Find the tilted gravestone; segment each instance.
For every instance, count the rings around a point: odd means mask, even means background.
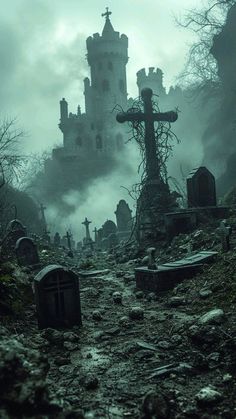
[[[38,318],[38,325],[40,329],[50,327],[54,328],[61,327],[65,327],[69,328],[75,325],[82,325],[80,300],[79,279],[77,275],[74,272],[59,265],[49,265],[38,273],[34,280],[34,287],[36,306]]]
[[[39,263],[39,258],[36,244],[33,241],[33,240],[27,237],[21,237],[21,238],[17,240],[15,248],[18,264],[22,266],[34,265],[38,263]]]
[[[196,207],[201,207],[216,206],[216,195],[215,178],[211,172],[205,167],[200,167],[193,170],[189,175],[187,179],[187,186],[188,206],[189,208]]]

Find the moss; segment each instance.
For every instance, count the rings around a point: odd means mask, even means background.
[[[12,282],[13,280],[12,276],[8,274],[3,274],[5,275],[0,275],[0,285],[1,283],[4,284],[8,284]]]

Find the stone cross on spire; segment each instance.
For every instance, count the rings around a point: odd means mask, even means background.
[[[118,113],[116,117],[117,121],[121,123],[128,122],[145,122],[145,156],[146,166],[147,180],[160,179],[160,162],[157,155],[157,148],[156,144],[154,122],[159,121],[163,121],[174,122],[178,119],[178,114],[173,111],[162,113],[153,113],[152,99],[153,91],[149,88],[145,88],[141,90],[141,95],[144,105],[144,112],[126,112]]]
[[[103,12],[101,16],[104,17],[106,17],[106,20],[108,20],[110,15],[112,14],[111,10],[110,12],[109,9],[110,8],[106,7],[106,11],[104,14]]]

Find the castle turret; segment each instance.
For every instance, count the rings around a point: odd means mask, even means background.
[[[68,118],[68,104],[64,97],[60,102],[60,120],[62,124],[65,123]]]
[[[156,72],[154,67],[150,67],[147,75],[146,72],[145,68],[142,69],[137,72],[137,83],[139,91],[139,95],[141,95],[141,90],[144,88],[151,88],[154,94],[160,96],[158,97],[162,97],[166,95],[166,91],[164,87],[163,86],[163,72],[158,68],[157,67]]]
[[[91,73],[91,87],[86,79],[85,85],[85,93],[86,111],[90,114],[95,115],[99,118],[103,113],[111,112],[115,105],[119,105],[126,108],[127,104],[127,93],[126,70],[126,65],[128,61],[128,39],[126,35],[120,35],[119,32],[115,31],[112,25],[109,17],[111,13],[107,10],[102,16],[105,16],[105,23],[101,36],[97,33],[87,39],[87,58]]]

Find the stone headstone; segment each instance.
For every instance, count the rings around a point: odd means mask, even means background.
[[[34,287],[36,306],[38,318],[38,325],[40,329],[51,327],[53,328],[64,327],[70,328],[76,325],[82,325],[80,300],[79,279],[77,275],[73,271],[66,269],[59,265],[49,265],[38,273],[34,280]]]
[[[189,208],[194,207],[201,207],[216,206],[216,195],[215,178],[211,172],[205,167],[200,167],[193,170],[189,175],[187,179],[187,188],[188,206]]]
[[[109,220],[108,220],[103,224],[102,229],[102,237],[104,238],[108,238],[109,235],[115,233],[116,233],[117,229],[116,225],[113,221]]]
[[[33,241],[33,240],[27,237],[21,237],[21,238],[17,240],[15,248],[18,264],[22,266],[34,265],[38,263],[39,263],[39,258],[36,244]]]
[[[3,252],[4,254],[8,252],[12,253],[13,251],[14,253],[16,243],[18,239],[27,236],[26,228],[23,225],[19,220],[15,219],[8,224],[6,231],[6,234],[3,240],[2,245]]]
[[[111,233],[108,237],[108,243],[109,249],[111,249],[115,247],[119,244],[119,240],[116,233]]]
[[[127,231],[131,229],[132,219],[132,212],[129,207],[125,200],[120,200],[117,206],[117,208],[115,212],[117,223],[117,228],[119,232]]]
[[[59,247],[61,243],[61,238],[59,233],[57,231],[54,236],[54,245],[57,247]]]

